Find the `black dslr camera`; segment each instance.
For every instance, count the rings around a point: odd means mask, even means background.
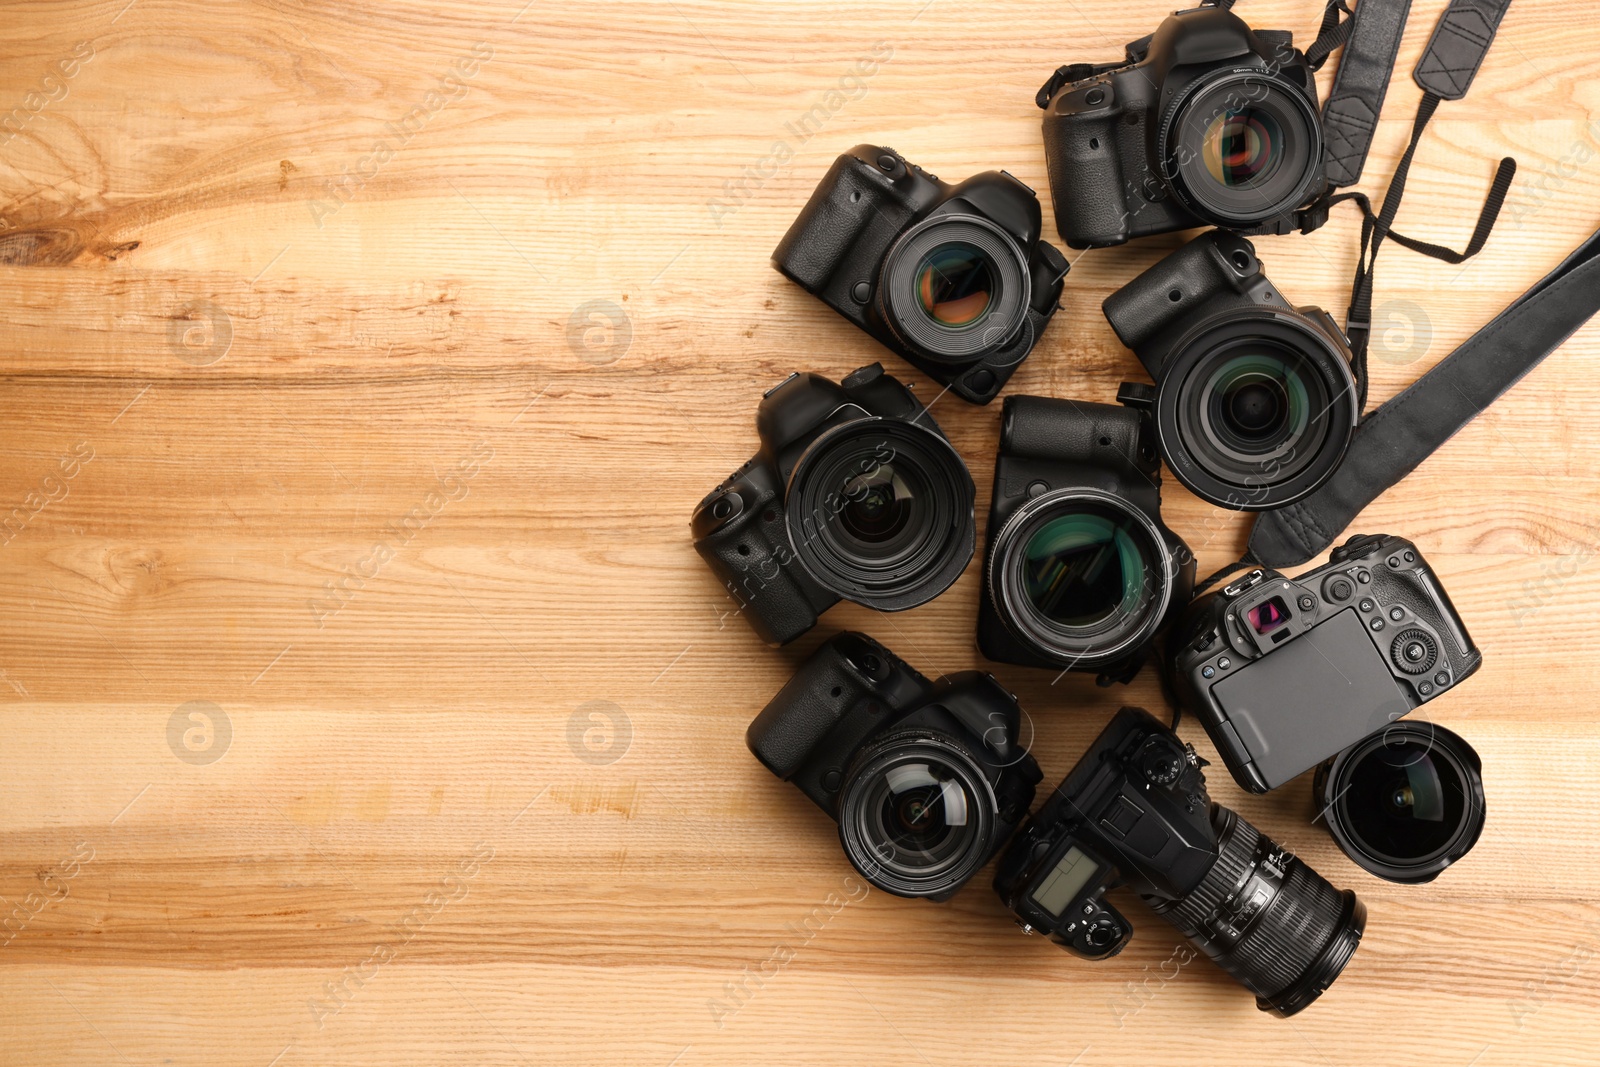
[[[988,529],[985,576],[977,629],[979,648],[992,660],[1037,667],[1097,671],[1104,682],[1129,680],[1140,668],[1153,638],[1190,598],[1195,568],[1193,554],[1160,520],[1160,466],[1144,414],[1126,407],[1028,396],[1006,398]]]
[[[1473,674],[1483,659],[1437,578],[1411,542],[1387,535],[1356,536],[1334,550],[1328,564],[1290,579],[1273,570],[1256,569],[1191,605],[1174,657],[1173,671],[1179,702],[1201,720],[1239,785],[1254,793],[1266,793],[1372,735]]]
[[[1344,456],[1360,415],[1348,341],[1330,316],[1318,307],[1295,308],[1263,274],[1252,243],[1235,235],[1212,230],[1158,262],[1103,303],[1105,315],[1123,343],[1134,351],[1157,386],[1125,385],[1118,399],[1145,405],[1152,413],[1158,446],[1175,476],[1197,495],[1218,506],[1251,511],[1279,508],[1307,496],[1330,477]]]
[[[1324,142],[1313,70],[1287,31],[1254,31],[1236,15],[1218,8],[1204,7],[1171,15],[1153,35],[1127,45],[1125,62],[1102,65],[1082,64],[1063,67],[1039,93],[1048,170],[1058,230],[1071,248],[1116,246],[1132,238],[1210,225],[1282,234],[1296,229],[1295,212],[1322,193]]]
[[[1102,959],[1118,953],[1132,934],[1129,922],[1102,899],[1108,888],[1124,883],[1238,982],[1256,994],[1259,1009],[1287,1017],[1309,1005],[1338,977],[1360,942],[1367,914],[1353,892],[1337,889],[1234,812],[1209,801],[1202,770],[1204,762],[1166,726],[1140,708],[1123,708],[1007,849],[998,866],[995,887],[1026,932],[1044,931],[1058,944],[1087,959]]]
[[[918,606],[948,589],[968,564],[975,548],[974,484],[962,460],[929,414],[907,387],[874,364],[855,371],[838,384],[814,374],[794,374],[764,395],[756,418],[761,451],[702,500],[691,518],[696,549],[726,585],[757,632],[770,644],[783,644],[811,629],[819,614],[843,598],[887,612]]]
[[[1020,710],[1014,698],[988,674],[968,670],[930,682],[879,644],[861,633],[843,632],[824,642],[750,725],[745,738],[751,751],[774,775],[791,782],[836,821],[847,858],[870,883],[895,895],[943,900],[953,895],[997,852],[1027,813],[1042,775],[1034,759],[1019,742]]]
[[[1057,309],[1069,263],[1042,238],[1041,208],[1033,191],[1004,171],[981,173],[955,186],[947,185],[887,148],[860,144],[835,162],[773,254],[774,267],[924,373],[973,404],[991,401],[1032,348]]]

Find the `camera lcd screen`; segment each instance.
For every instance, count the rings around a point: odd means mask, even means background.
[[[1053,918],[1059,918],[1063,911],[1076,897],[1097,871],[1099,864],[1073,845],[1069,849],[1051,872],[1031,895],[1034,902]]]
[[[1223,728],[1215,740],[1234,749],[1243,762],[1252,762],[1271,790],[1404,716],[1410,709],[1387,661],[1379,652],[1357,612],[1349,608],[1227,676],[1211,688],[1224,714]]]

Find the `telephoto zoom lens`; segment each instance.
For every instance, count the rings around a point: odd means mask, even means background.
[[[1147,903],[1218,965],[1256,995],[1258,1007],[1281,1017],[1292,1016],[1313,1002],[1339,976],[1359,944],[1365,925],[1366,909],[1351,890],[1340,891],[1296,857],[1279,847],[1236,813],[1213,804],[1210,820],[1218,835],[1218,859],[1195,889],[1180,899],[1145,898]]]

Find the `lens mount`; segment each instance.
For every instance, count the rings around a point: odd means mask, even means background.
[[[793,469],[786,496],[786,525],[795,557],[816,581],[845,598],[884,611],[906,610],[931,600],[952,585],[970,561],[975,548],[974,484],[963,462],[946,439],[933,430],[903,420],[877,417],[853,420],[824,432],[805,450]]]
[[[1157,525],[1148,515],[1112,494],[1091,488],[1053,490],[1027,501],[1003,523],[989,554],[985,585],[996,613],[1014,637],[1040,657],[1063,667],[1099,668],[1121,660],[1148,642],[1165,618],[1172,599],[1179,564]]]
[[[880,314],[900,340],[923,357],[942,364],[961,365],[972,363],[1008,345],[1025,325],[1032,291],[1029,261],[1012,236],[992,221],[980,215],[946,214],[925,219],[904,232],[886,254],[877,286]]]
[[[1173,99],[1166,109],[1157,131],[1157,158],[1162,161],[1162,174],[1174,196],[1193,214],[1216,225],[1233,228],[1255,226],[1295,210],[1313,198],[1321,179],[1324,142],[1318,110],[1307,92],[1271,68],[1236,68],[1219,71],[1195,81]]]
[[[1297,314],[1257,308],[1216,314],[1199,321],[1173,348],[1173,355],[1161,370],[1154,411],[1159,446],[1175,476],[1195,494],[1218,506],[1248,511],[1282,507],[1308,495],[1330,477],[1345,454],[1359,417],[1355,382],[1345,353],[1328,337]]]
[[[871,884],[898,896],[943,898],[955,892],[981,868],[993,850],[998,802],[973,753],[952,738],[927,730],[889,736],[864,748],[850,766],[840,790],[837,808],[841,842],[850,862]]]
[[[1426,722],[1400,721],[1374,734],[1320,766],[1313,789],[1336,843],[1351,860],[1378,877],[1404,884],[1428,883],[1471,850],[1481,835],[1487,815],[1479,756],[1463,738],[1446,728]]]

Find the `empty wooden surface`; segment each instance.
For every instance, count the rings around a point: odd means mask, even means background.
[[[1420,543],[1487,655],[1482,672],[1422,714],[1467,736],[1483,755],[1490,821],[1478,849],[1433,885],[1394,887],[1355,868],[1312,823],[1308,781],[1248,799],[1218,770],[1212,790],[1370,906],[1366,941],[1326,998],[1293,1021],[1274,1020],[1208,962],[1182,963],[1177,934],[1126,898],[1138,933],[1120,958],[1094,966],[1017,931],[982,876],[947,906],[855,893],[831,823],[747,754],[745,724],[826,634],[866,628],[928,674],[975,666],[976,565],[947,596],[900,616],[841,606],[791,649],[761,646],[691,548],[686,519],[698,498],[754,451],[754,402],[792,369],[839,374],[879,358],[931,398],[937,390],[769,268],[767,256],[836,153],[862,141],[887,143],[948,179],[999,166],[1046,190],[1034,90],[1063,61],[1110,59],[1166,13],[1164,2],[664,2],[196,3],[12,3],[0,32],[0,176],[0,511],[14,516],[0,549],[0,911],[0,1063],[241,1065],[742,1064],[1592,1064],[1600,1005],[1600,729],[1598,329],[1589,327],[1358,522]],[[1401,229],[1460,247],[1500,155],[1523,164],[1503,221],[1482,256],[1455,268],[1391,247],[1380,267],[1373,397],[1386,398],[1449,352],[1600,224],[1600,25],[1578,0],[1516,4],[1469,98],[1443,106],[1419,155]],[[1139,369],[1102,320],[1099,302],[1178,240],[1075,256],[1064,309],[1009,389],[1102,400]],[[1031,714],[1033,749],[1053,784],[1120,703],[1160,704],[1151,678],[1108,692],[1081,678],[996,666]],[[1342,310],[1357,250],[1353,210],[1316,234],[1259,241],[1267,271],[1295,300]],[[1407,74],[1444,4],[1418,0],[1363,189],[1381,195],[1420,96]],[[1166,514],[1211,570],[1240,552],[1247,523],[1167,484]],[[975,471],[984,514],[1000,411],[943,399],[933,409]],[[1251,22],[1314,34],[1319,0],[1241,0]],[[831,117],[808,139],[788,126],[820,103]]]

